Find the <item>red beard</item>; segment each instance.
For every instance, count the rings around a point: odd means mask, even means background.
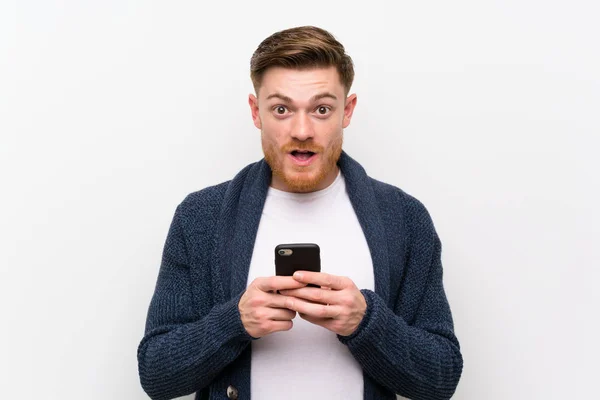
[[[270,167],[274,175],[279,179],[293,192],[312,192],[334,171],[342,151],[343,136],[341,134],[338,140],[334,141],[329,148],[325,149],[321,146],[316,145],[310,141],[302,142],[294,140],[288,144],[284,146],[278,151],[272,146],[268,146],[263,141],[263,150],[266,161]],[[292,168],[285,166],[284,158],[294,150],[303,150],[313,152],[318,154],[323,160],[319,160],[321,164],[315,172],[313,166],[308,167],[313,171],[304,170],[303,167]]]

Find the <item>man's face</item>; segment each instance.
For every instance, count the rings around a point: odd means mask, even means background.
[[[253,95],[248,96],[255,126],[261,130],[262,145],[266,160],[273,172],[271,185],[277,189],[292,192],[310,192],[327,188],[335,179],[338,172],[337,162],[342,151],[343,129],[349,125],[353,110],[356,104],[356,94],[345,98],[345,91],[335,67],[300,70],[277,67],[272,67],[265,72],[257,98]]]

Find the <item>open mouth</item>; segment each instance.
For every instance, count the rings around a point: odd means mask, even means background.
[[[292,157],[293,157],[299,161],[304,162],[302,161],[307,161],[313,157],[316,153],[310,151],[300,150],[295,150],[291,152]]]

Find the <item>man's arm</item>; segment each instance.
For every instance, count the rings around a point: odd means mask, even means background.
[[[282,292],[290,297],[285,306],[296,311],[301,317],[336,333],[341,342],[346,344],[365,372],[380,384],[390,390],[412,399],[434,400],[450,398],[454,392],[462,371],[462,358],[457,340],[453,332],[452,319],[442,284],[441,243],[436,233],[429,215],[420,203],[413,203],[419,211],[406,232],[409,238],[409,259],[403,273],[403,285],[399,292],[392,295],[397,299],[393,310],[389,308],[383,299],[371,290],[359,290],[350,278],[305,271],[294,274],[294,278],[304,283],[316,284],[331,290],[307,287]],[[415,212],[406,214],[415,217]]]
[[[380,296],[369,290],[361,290],[367,303],[367,309],[362,321],[354,333],[348,336],[338,336],[341,342],[346,344],[365,372],[382,385],[405,397],[415,400],[449,399],[454,393],[462,372],[463,362],[458,341],[454,333],[451,313],[442,283],[441,243],[427,211],[421,205],[419,214],[414,220],[410,256],[405,274],[404,290],[410,286],[411,298],[398,297],[398,302],[393,310],[388,307]],[[404,306],[416,309],[412,320],[406,321],[401,315],[401,310]],[[412,279],[415,275],[427,274],[424,279]]]
[[[139,373],[142,386],[148,395],[155,400],[175,398],[198,391],[209,385],[219,372],[238,357],[252,339],[241,323],[238,307],[241,294],[222,304],[216,305],[203,316],[194,308],[187,251],[180,222],[180,207],[178,207],[170,227],[165,245],[159,274],[154,294],[148,312],[145,335],[138,347],[138,361]],[[210,299],[198,299],[210,303]]]

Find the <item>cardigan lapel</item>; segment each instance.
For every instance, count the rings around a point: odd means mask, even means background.
[[[230,181],[223,199],[220,213],[215,230],[211,269],[213,295],[217,303],[226,301],[246,288],[246,282],[256,235],[270,180],[271,171],[263,159],[262,161],[248,165]]]
[[[377,204],[377,200],[372,186],[370,180],[362,166],[343,151],[338,163],[346,181],[347,190],[349,197],[366,238],[371,254],[374,272],[375,292],[388,304],[390,299],[389,292],[390,275],[386,233]]]
[[[233,269],[230,276],[232,276],[230,295],[234,296],[246,289],[249,270],[250,265],[257,233],[265,202],[267,193],[271,178],[271,171],[268,165],[263,159],[255,165],[246,178],[241,193],[238,208],[239,212],[234,233],[231,248],[231,265]]]

